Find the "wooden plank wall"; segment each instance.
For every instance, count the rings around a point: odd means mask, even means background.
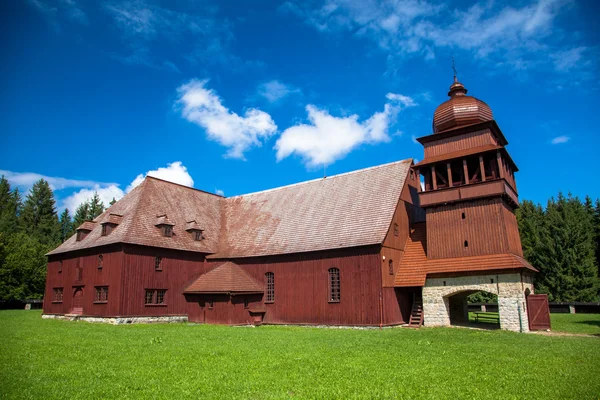
[[[111,246],[98,248],[62,255],[56,255],[50,256],[47,268],[46,284],[43,309],[45,314],[67,314],[71,311],[74,287],[83,287],[83,304],[84,314],[92,316],[111,315],[118,315],[121,286],[120,285],[123,254],[121,246]],[[95,286],[109,286],[109,303],[94,303],[95,297]],[[57,287],[63,287],[63,303],[53,303],[53,289]],[[82,269],[82,277],[81,281],[76,281],[76,269],[79,265]],[[98,257],[101,253],[103,257],[103,268],[98,270]],[[62,260],[62,272],[59,273],[59,265]]]
[[[522,245],[520,238],[517,219],[513,208],[504,201],[502,201],[501,204],[502,217],[508,240],[508,250],[511,252],[520,256],[523,256]]]
[[[199,313],[199,303],[189,303],[183,294],[186,287],[206,271],[205,259],[204,255],[199,253],[185,252],[131,245],[126,245],[124,249],[123,276],[121,282],[123,300],[118,314],[125,316],[185,315],[189,313]],[[158,306],[145,305],[145,289],[167,289],[165,299],[166,305]],[[155,271],[155,256],[162,256],[162,271]]]
[[[275,276],[275,301],[271,304],[263,304],[266,311],[264,322],[272,323],[347,325],[378,325],[380,321],[380,303],[381,281],[379,267],[379,246],[369,246],[331,251],[231,260],[239,265],[258,282],[264,284],[266,272],[273,272]],[[328,269],[332,267],[340,268],[340,303],[332,303],[328,302],[329,284]],[[219,316],[215,305],[214,320],[226,324],[230,316],[224,312]],[[210,263],[215,267],[224,261],[211,259]]]
[[[427,158],[440,155],[458,151],[486,145],[494,145],[498,143],[496,138],[489,128],[472,132],[466,133],[438,140],[426,143],[424,146],[424,157]]]
[[[518,230],[515,220],[505,214],[503,200],[499,198],[492,198],[428,208],[427,213],[427,226],[435,229],[427,229],[428,258],[432,259],[504,253],[516,250],[516,241],[518,237]],[[464,247],[464,240],[468,240],[468,247]],[[512,243],[509,247],[509,236]],[[461,218],[464,211],[465,219]]]

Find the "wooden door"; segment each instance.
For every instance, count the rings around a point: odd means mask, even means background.
[[[83,312],[83,288],[79,287],[75,288],[74,289],[72,307],[71,313],[74,314],[82,314]]]
[[[541,294],[535,295],[531,294],[527,296],[527,308],[529,323],[529,329],[534,331],[537,330],[547,330],[551,328],[548,298],[546,294]]]

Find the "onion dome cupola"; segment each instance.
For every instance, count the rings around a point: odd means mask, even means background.
[[[484,102],[472,96],[467,96],[467,90],[462,83],[458,82],[456,76],[454,76],[454,82],[450,87],[448,94],[450,99],[438,106],[434,113],[433,124],[433,132],[438,133],[457,127],[493,120],[493,115],[490,107]]]

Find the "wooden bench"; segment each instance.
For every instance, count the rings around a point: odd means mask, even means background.
[[[485,312],[474,312],[475,318],[475,322],[500,323],[499,322],[499,315],[497,314],[492,314]]]

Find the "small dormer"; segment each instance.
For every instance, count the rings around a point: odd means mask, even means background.
[[[204,229],[194,220],[186,222],[186,231],[190,233],[192,237],[195,241],[200,241],[204,239],[203,233]]]
[[[119,214],[111,213],[110,213],[106,219],[101,223],[102,227],[102,233],[101,231],[102,236],[106,236],[108,235],[121,223],[123,216]]]
[[[166,237],[171,237],[173,234],[173,228],[175,224],[168,218],[166,214],[162,214],[157,216],[157,223],[154,225],[157,226],[162,231],[162,235]]]
[[[76,241],[81,241],[93,230],[96,225],[97,224],[93,221],[85,221],[84,223],[79,226],[76,230]]]

